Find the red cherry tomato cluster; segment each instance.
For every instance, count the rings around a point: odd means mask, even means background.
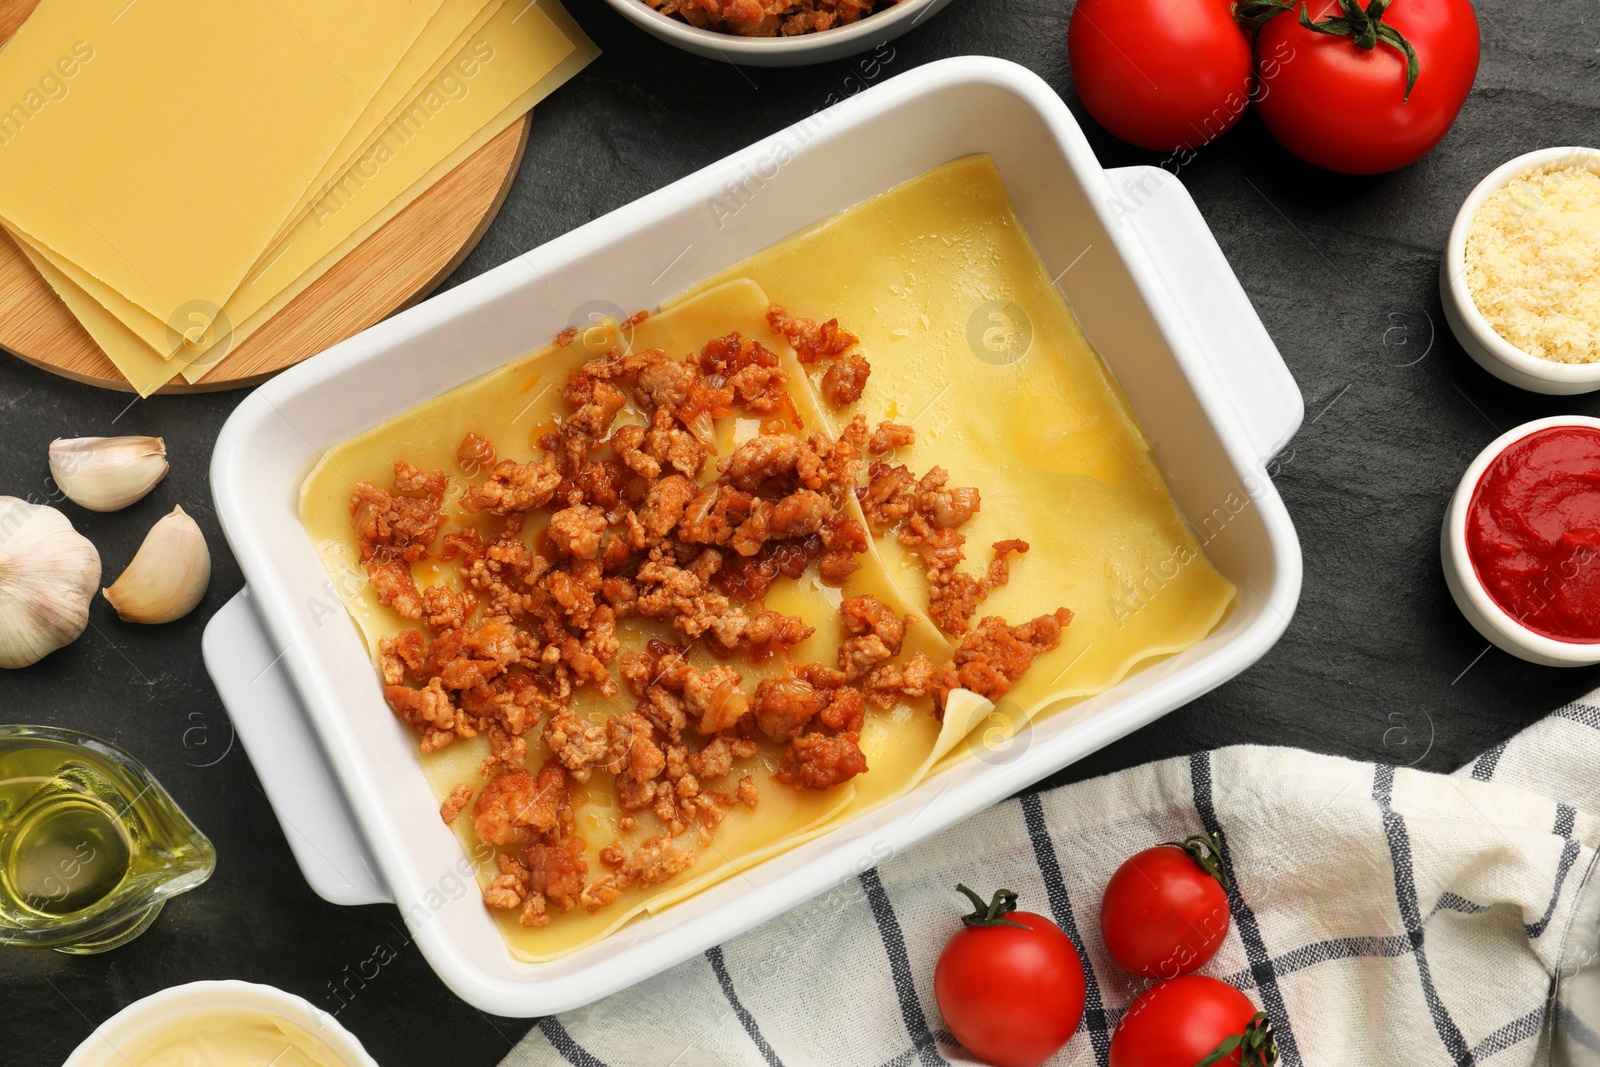
[[[1102,937],[1112,960],[1129,972],[1161,981],[1134,1001],[1112,1035],[1110,1067],[1192,1067],[1222,1063],[1267,1067],[1277,1059],[1271,1026],[1244,994],[1225,982],[1191,973],[1210,961],[1223,944],[1231,923],[1227,895],[1230,883],[1219,835],[1193,835],[1180,842],[1158,845],[1135,854],[1115,871],[1104,892],[1100,917]]]
[[[1078,95],[1091,115],[1112,134],[1139,147],[1168,152],[1191,152],[1232,128],[1253,102],[1269,132],[1289,151],[1314,165],[1347,174],[1374,174],[1403,167],[1429,152],[1452,126],[1472,87],[1480,57],[1479,30],[1470,0],[1310,0],[1079,0],[1069,24],[1068,54]]]
[[[1130,858],[1113,874],[1103,896],[1100,921],[1103,942],[1115,963],[1132,973],[1160,981],[1133,1002],[1112,1035],[1110,1067],[1210,1067],[1214,1064],[1271,1067],[1278,1057],[1271,1025],[1242,992],[1217,979],[1190,974],[1214,957],[1229,930],[1228,878],[1219,835],[1194,835],[1184,841],[1151,847]],[[1070,939],[1046,916],[1016,910],[1017,893],[999,889],[988,903],[964,885],[957,887],[975,906],[939,956],[934,978],[936,1001],[952,1033],[967,1050],[996,1067],[1035,1067],[1057,1052],[1075,1032],[1083,1015],[1086,985],[1084,966]]]

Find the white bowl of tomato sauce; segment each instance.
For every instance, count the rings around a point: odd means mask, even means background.
[[[1578,416],[1560,416],[1531,421],[1502,435],[1485,448],[1467,469],[1446,513],[1440,541],[1445,579],[1458,607],[1479,633],[1496,646],[1524,660],[1550,666],[1582,666],[1600,663],[1600,419]]]

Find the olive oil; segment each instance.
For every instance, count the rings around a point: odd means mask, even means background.
[[[129,837],[113,808],[54,779],[11,779],[0,790],[13,795],[0,799],[0,807],[16,806],[18,817],[7,869],[0,871],[0,910],[10,922],[25,922],[33,914],[63,916],[84,910],[113,892],[128,872],[132,852]]]
[[[215,865],[212,847],[147,771],[121,749],[82,734],[42,727],[0,727],[0,943],[39,946],[77,953],[104,951],[133,939],[154,921],[168,897],[203,883]]]

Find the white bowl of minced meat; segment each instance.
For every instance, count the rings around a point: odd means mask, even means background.
[[[738,65],[781,67],[822,63],[868,51],[916,27],[945,6],[951,0],[607,0],[615,10],[648,32],[693,54]]]

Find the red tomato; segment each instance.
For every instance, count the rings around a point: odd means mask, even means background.
[[[1162,980],[1195,971],[1213,957],[1225,938],[1231,922],[1221,861],[1220,843],[1195,835],[1182,844],[1166,844],[1147,849],[1131,857],[1112,875],[1103,896],[1100,918],[1102,938],[1113,960],[1126,971]]]
[[[938,1006],[951,1032],[966,1049],[996,1067],[1036,1067],[1060,1049],[1077,1029],[1084,1009],[1086,983],[1082,963],[1069,938],[1049,918],[1033,913],[1015,911],[1016,893],[1000,889],[987,906],[969,888],[959,887],[978,908],[945,946],[935,967],[934,986]]]
[[[1355,36],[1319,34],[1300,25],[1297,12],[1281,14],[1267,22],[1259,32],[1257,107],[1267,128],[1287,150],[1314,165],[1340,173],[1373,174],[1397,169],[1422,157],[1441,140],[1455,120],[1473,85],[1480,54],[1479,27],[1469,0],[1394,0],[1379,19],[1410,42],[1418,61],[1416,80],[1407,99],[1407,60],[1400,49],[1380,39],[1370,48],[1360,47]],[[1308,12],[1319,23],[1330,15],[1348,19],[1342,0],[1310,0]]]
[[[1131,1005],[1111,1037],[1109,1067],[1194,1067],[1232,1038],[1240,1038],[1231,1050],[1211,1063],[1263,1067],[1277,1060],[1271,1027],[1249,999],[1236,988],[1212,977],[1189,975],[1164,982],[1145,992]]]
[[[1068,55],[1077,93],[1090,114],[1113,135],[1140,147],[1161,151],[1198,148],[1233,127],[1249,104],[1252,69],[1250,36],[1234,19],[1231,0],[1079,0],[1068,25]]]

